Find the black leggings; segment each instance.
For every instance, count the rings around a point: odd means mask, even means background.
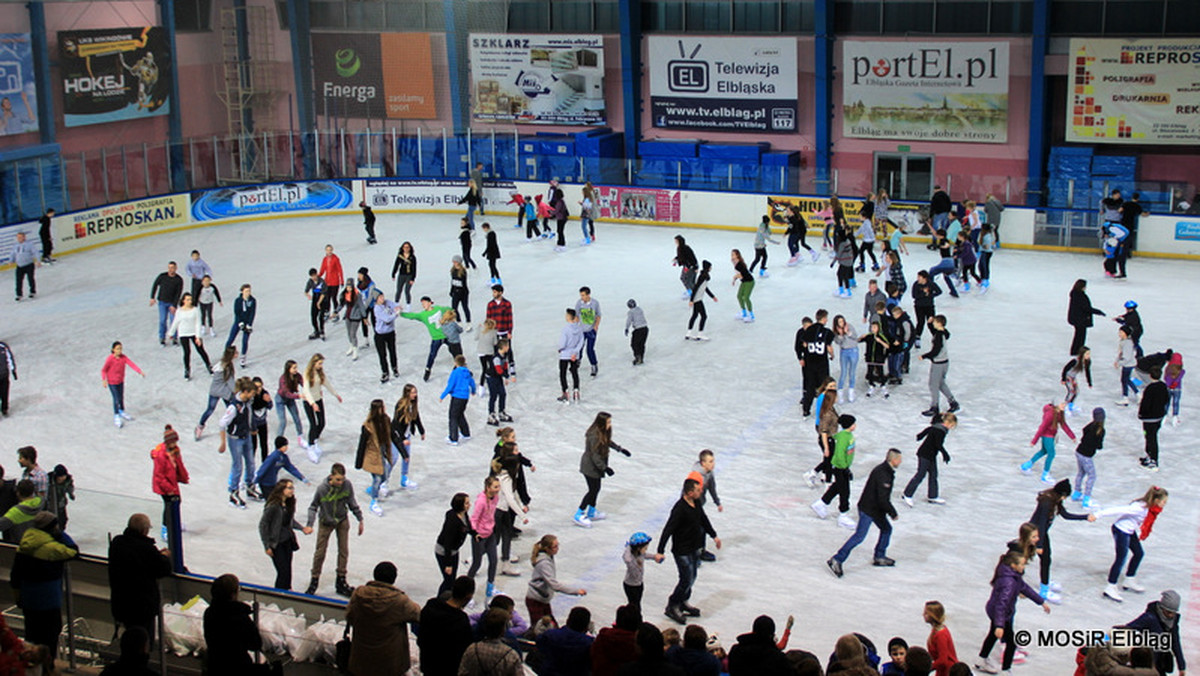
[[[878,262],[874,253],[874,241],[870,242],[863,242],[859,249],[859,258],[860,266],[865,267],[865,258],[869,255],[872,261],[873,268],[878,266]]]
[[[579,506],[580,511],[590,507],[594,508],[596,505],[597,498],[601,488],[602,479],[585,476],[585,480],[587,484],[588,489]]]
[[[1074,325],[1074,333],[1071,345],[1070,352],[1071,355],[1077,355],[1079,351],[1086,343],[1088,327],[1084,325]]]
[[[464,267],[470,269],[477,267],[471,256],[471,251],[472,245],[469,239],[461,241],[461,248]]]
[[[1052,561],[1051,548],[1051,542],[1048,536],[1048,531],[1042,529],[1039,533],[1039,546],[1041,550],[1038,556],[1040,569],[1040,584],[1047,585],[1050,583],[1050,569]]]
[[[692,314],[688,324],[689,331],[692,330],[697,318],[699,318],[699,330],[703,331],[705,327],[707,316],[705,305],[703,301],[694,301],[692,307]]]
[[[844,266],[839,264],[837,270],[837,278],[838,286],[844,288],[849,288],[851,279],[853,279],[853,267],[849,266]]]
[[[490,258],[489,256],[488,261],[490,275],[494,278],[499,279],[501,276],[496,265],[497,258]]]
[[[183,349],[183,361],[185,368],[185,373],[190,374],[191,347],[194,345],[207,370],[211,371],[212,369],[210,360],[199,338],[195,336],[189,336],[185,337],[180,337],[180,342]]]
[[[487,582],[490,584],[494,583],[498,561],[497,556],[497,546],[498,534],[494,529],[491,534],[485,538],[480,539],[476,537],[472,538],[472,563],[466,576],[474,578],[480,567],[485,554],[488,560]]]
[[[761,261],[762,263],[762,269],[765,270],[767,266],[767,257],[768,259],[767,248],[755,248],[755,255],[748,271],[753,272],[757,264]]]
[[[979,276],[984,280],[990,280],[990,262],[993,252],[987,251],[980,252],[978,262]]]
[[[393,372],[397,371],[396,341],[394,332],[380,333],[376,332],[374,339],[375,345],[380,364],[382,374],[387,376],[389,361]]]
[[[314,294],[312,300],[310,307],[310,321],[315,334],[324,336],[325,316],[328,306],[324,294]]]
[[[435,558],[437,562],[442,581],[438,589],[438,595],[440,596],[444,593],[450,591],[457,574],[459,562],[459,556],[457,552],[452,555],[443,555],[435,553]],[[445,569],[450,569],[449,574]]]
[[[460,294],[452,294],[451,299],[452,307],[458,315],[463,317],[466,322],[470,323],[471,319],[468,300],[470,295],[467,291]]]
[[[201,318],[201,326],[212,328],[213,326],[213,303],[201,303],[199,306]]]
[[[557,246],[561,247],[565,247],[566,242],[564,230],[567,219],[559,219],[556,221],[557,225]]]
[[[539,228],[537,219],[530,219],[526,221],[526,231],[527,239],[533,239],[539,235]]]
[[[1004,645],[1004,650],[1002,660],[1002,669],[1007,670],[1011,668],[1016,649],[1016,645],[1013,639],[1013,627],[1012,622],[1010,619],[1003,627],[1003,638],[999,639]],[[998,625],[990,624],[990,628],[981,648],[980,655],[980,659],[987,659],[997,640],[994,633]]]
[[[569,369],[572,379],[573,385],[573,389],[579,390],[579,360],[559,359],[559,375],[561,388],[565,393],[567,390],[567,373]]]
[[[644,591],[644,585],[631,585],[623,583],[624,590],[627,598],[628,605],[639,610],[641,609],[641,602]]]
[[[255,428],[254,435],[260,448],[260,452],[261,462],[266,462],[268,456],[270,452],[269,445],[268,425],[264,422],[262,426]],[[263,497],[266,498],[265,494]]]
[[[309,423],[308,440],[309,445],[315,443],[319,438],[325,427],[325,408],[322,400],[318,400],[319,409],[314,410],[313,405],[306,401],[303,402],[304,410]]]

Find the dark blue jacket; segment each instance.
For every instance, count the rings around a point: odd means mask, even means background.
[[[537,641],[538,652],[543,656],[544,661],[539,672],[540,676],[586,676],[591,673],[591,663],[590,652],[593,641],[593,637],[566,627],[546,631]]]
[[[269,455],[259,468],[254,478],[254,483],[264,486],[274,487],[278,482],[278,473],[284,469],[301,481],[306,481],[305,477],[291,461],[287,454],[277,449]]]
[[[1174,623],[1168,628],[1164,623],[1159,613],[1159,602],[1155,601],[1148,604],[1145,612],[1123,627],[1130,629],[1139,629],[1161,634],[1165,633],[1171,635],[1171,652],[1155,652],[1155,666],[1160,674],[1170,673],[1175,670],[1182,671],[1186,670],[1186,664],[1180,639],[1180,616],[1176,615]]]

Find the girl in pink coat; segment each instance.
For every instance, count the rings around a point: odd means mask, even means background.
[[[123,347],[121,341],[115,341],[111,347],[111,352],[104,362],[102,369],[102,382],[109,390],[112,397],[114,417],[114,423],[117,428],[123,427],[124,422],[133,418],[126,413],[123,395],[126,367],[131,368],[144,378],[142,370],[129,358],[123,352]]]
[[[1051,484],[1055,482],[1050,473],[1051,468],[1055,455],[1055,442],[1058,431],[1061,428],[1071,440],[1075,440],[1076,436],[1067,423],[1063,412],[1066,404],[1060,404],[1049,403],[1043,407],[1043,415],[1041,423],[1031,441],[1031,446],[1036,446],[1041,441],[1041,448],[1027,461],[1020,466],[1021,472],[1030,474],[1034,465],[1039,459],[1045,458],[1042,476],[1042,481]]]

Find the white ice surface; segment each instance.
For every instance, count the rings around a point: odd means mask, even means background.
[[[799,319],[823,307],[860,323],[865,277],[851,300],[832,298],[833,274],[825,261],[787,269],[785,247],[771,246],[771,278],[759,280],[753,296],[758,323],[738,322],[729,249],[752,253],[752,233],[684,230],[699,256],[715,263],[707,344],[683,341],[689,307],[681,299],[671,229],[600,224],[597,244],[580,247],[578,223],[568,224],[571,248],[557,254],[546,241],[527,245],[506,216],[498,218],[504,281],[515,310],[515,352],[520,377],[508,396],[521,448],[533,461],[531,522],[513,548],[522,555],[521,579],[499,577],[498,586],[523,604],[530,546],[545,531],[560,536],[559,578],[584,587],[597,624],[607,624],[623,599],[621,549],[628,534],[643,529],[656,537],[700,448],[714,448],[725,511],[707,510],[725,544],[717,563],[703,565],[693,594],[705,627],[720,634],[727,648],[759,613],[798,619],[791,646],[827,656],[841,633],[861,631],[883,650],[892,635],[923,643],[922,604],[931,598],[945,602],[960,658],[972,661],[988,625],[983,609],[995,560],[1032,510],[1041,482],[1015,469],[1028,455],[1043,403],[1063,397],[1058,379],[1072,334],[1065,317],[1069,287],[1077,277],[1089,278],[1092,302],[1113,317],[1129,297],[1140,301],[1148,352],[1171,347],[1193,356],[1200,322],[1184,300],[1200,276],[1195,262],[1134,258],[1129,281],[1105,280],[1098,257],[1003,249],[994,257],[992,292],[937,302],[952,334],[950,384],[962,406],[959,428],[947,440],[953,460],[940,474],[946,506],[903,506],[898,493],[915,468],[915,435],[924,425],[927,367],[914,359],[911,374],[890,400],[865,399],[865,368],[860,361],[858,402],[838,407],[859,417],[853,500],[889,445],[905,451],[894,498],[900,513],[888,554],[898,561],[892,570],[870,566],[874,529],[835,581],[824,564],[850,532],[815,518],[808,505],[820,495],[800,478],[817,459],[812,422],[799,418],[800,372],[791,348]],[[241,512],[226,504],[227,457],[216,454],[215,419],[202,443],[193,443],[190,432],[206,402],[208,377],[183,381],[179,349],[159,348],[148,288],[169,258],[184,263],[193,247],[203,252],[226,299],[209,353],[218,357],[239,284],[251,281],[260,304],[245,374],[262,376],[273,390],[285,359],[305,360],[319,349],[346,403],[331,402],[321,468],[312,465],[293,444],[296,463],[316,481],[334,460],[352,466],[359,427],[372,397],[394,402],[404,382],[418,382],[428,439],[415,445],[412,475],[421,488],[389,498],[383,519],[366,513],[366,535],[352,541],[350,583],[363,583],[381,558],[398,563],[401,587],[423,602],[440,582],[431,550],[451,494],[479,491],[491,454],[493,429],[485,425],[486,399],[470,402],[473,440],[455,449],[445,445],[447,404],[437,401],[451,362],[443,349],[431,383],[420,384],[428,333],[416,322],[398,322],[401,378],[381,386],[373,349],[351,364],[341,324],[329,327],[327,343],[308,342],[308,305],[302,293],[308,267],[318,265],[326,241],[335,244],[348,274],[366,264],[385,287],[399,241],[412,240],[421,264],[414,292],[447,304],[449,257],[458,252],[456,216],[381,215],[378,246],[367,246],[356,217],[300,218],[206,228],[144,239],[69,257],[39,271],[40,297],[17,304],[6,301],[0,338],[10,342],[20,366],[9,419],[0,420],[5,467],[16,474],[15,448],[37,445],[44,469],[66,463],[80,488],[68,529],[88,553],[104,554],[106,534],[121,532],[129,512],[146,510],[157,523],[161,509],[151,490],[149,452],[167,421],[179,428],[192,482],[182,491],[187,563],[197,573],[235,572],[245,582],[270,585],[274,573],[256,534],[260,505]],[[1098,456],[1097,502],[1104,507],[1134,499],[1154,482],[1172,490],[1171,502],[1155,527],[1139,579],[1149,590],[1118,605],[1100,597],[1112,550],[1109,523],[1057,521],[1052,531],[1055,579],[1063,584],[1065,603],[1048,616],[1023,600],[1015,626],[1030,629],[1094,629],[1130,620],[1163,588],[1176,588],[1185,598],[1185,644],[1197,645],[1195,598],[1198,506],[1194,491],[1196,398],[1184,392],[1182,426],[1161,431],[1163,470],[1153,476],[1140,469],[1141,433],[1134,408],[1117,408],[1116,324],[1099,317],[1088,341],[1094,350],[1095,389],[1081,391],[1079,408],[1107,407],[1109,437]],[[555,348],[564,308],[575,304],[579,285],[589,285],[602,305],[599,378],[584,377],[580,406],[559,405]],[[585,486],[577,470],[585,429],[599,409],[614,414],[614,439],[634,452],[630,460],[615,454],[598,503],[610,518],[585,532],[570,520]],[[112,341],[119,339],[149,377],[128,376],[125,401],[136,422],[115,430],[98,371]],[[630,297],[643,306],[651,328],[645,366],[635,368],[622,329]],[[649,620],[669,625],[659,612],[676,579],[670,559],[662,566],[647,564],[645,610]],[[1033,649],[1024,673],[1063,674],[1073,667],[1073,650]],[[471,276],[471,309],[478,324],[488,297],[481,237],[474,250],[482,268]],[[303,537],[295,561],[296,586],[306,583],[314,537]],[[1060,436],[1055,477],[1074,475],[1073,443]],[[909,280],[936,255],[912,244],[904,264]],[[334,551],[330,551],[320,592],[332,595]],[[364,512],[367,474],[350,470]],[[554,602],[560,619],[577,600],[562,595]],[[298,501],[306,508],[312,488],[299,486]],[[463,340],[474,367],[474,332]],[[1088,415],[1070,420],[1078,431]],[[1036,587],[1036,565],[1026,575]]]

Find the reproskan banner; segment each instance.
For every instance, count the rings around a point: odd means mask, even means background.
[[[1200,144],[1200,38],[1130,40],[1081,38],[1070,40],[1070,87],[1066,115],[1067,142],[1127,144]]]
[[[408,119],[432,119],[437,117],[433,80],[432,55],[430,37],[428,33],[386,33],[380,34],[316,33],[311,35],[315,96],[318,111],[341,117]]]
[[[158,197],[109,205],[103,207],[54,217],[52,224],[55,240],[60,243],[62,249],[68,250],[100,244],[151,231],[190,224],[190,199],[187,194]]]
[[[163,28],[147,26],[109,29],[61,31],[57,34],[63,92],[65,126],[70,127],[166,115],[170,109],[169,94],[173,69],[173,58]]]
[[[650,36],[649,41],[650,88],[653,126],[659,128],[738,132],[798,133],[798,105],[797,44],[793,38],[748,37],[744,38],[706,37]]]
[[[1007,42],[944,41],[930,42],[882,42],[849,40],[842,42],[842,107],[844,136],[856,138],[994,143],[1007,142],[1009,71],[1009,46]]]

